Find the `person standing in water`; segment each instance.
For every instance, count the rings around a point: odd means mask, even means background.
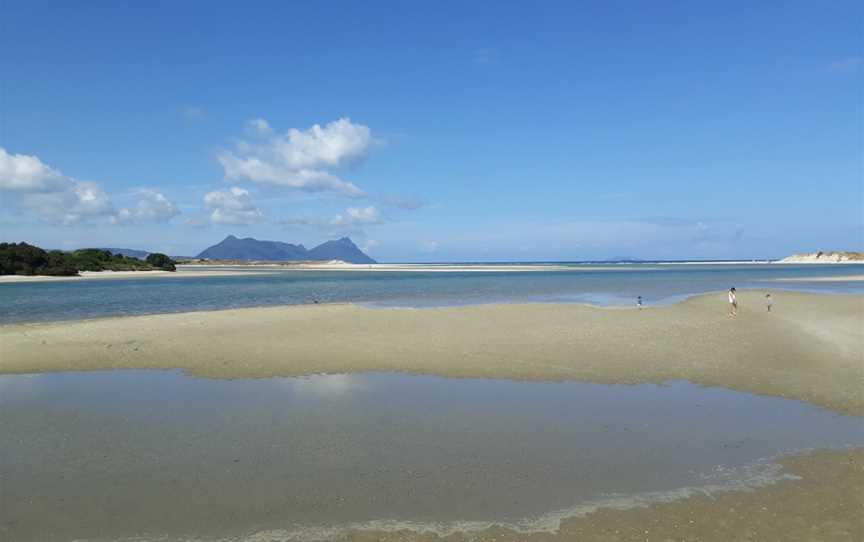
[[[637,299],[636,305],[639,310],[641,310],[643,305],[642,296],[638,296]]]
[[[734,318],[737,316],[738,308],[736,290],[733,286],[728,292],[729,312],[729,318]]]
[[[765,300],[767,312],[771,312],[772,310],[773,303],[773,299],[770,293],[766,293],[765,298]]]

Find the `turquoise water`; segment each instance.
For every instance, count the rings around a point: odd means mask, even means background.
[[[640,294],[647,305],[673,302],[694,294],[725,290],[730,287],[795,290],[836,293],[864,293],[864,282],[774,282],[780,279],[855,275],[864,271],[864,265],[792,265],[740,264],[684,265],[622,264],[613,266],[574,265],[562,271],[498,272],[258,271],[245,275],[199,278],[188,277],[144,278],[58,282],[0,284],[0,323],[54,321],[101,317],[311,303],[351,302],[374,306],[427,307],[470,304],[527,302],[586,303],[601,305],[630,305]]]

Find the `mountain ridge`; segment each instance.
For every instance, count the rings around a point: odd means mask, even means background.
[[[318,261],[341,260],[349,263],[368,264],[378,263],[362,251],[348,237],[327,241],[311,249],[307,249],[303,244],[292,244],[279,241],[259,240],[251,237],[239,238],[233,235],[228,235],[222,241],[203,250],[196,257],[202,259],[253,260],[278,261]]]

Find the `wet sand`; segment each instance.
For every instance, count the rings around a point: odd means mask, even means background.
[[[848,414],[864,415],[864,297],[774,292],[774,311],[768,314],[762,304],[763,291],[741,291],[741,313],[735,320],[726,317],[725,293],[702,295],[671,306],[644,308],[600,308],[581,305],[498,305],[429,309],[374,309],[351,305],[318,305],[260,308],[102,319],[61,323],[0,325],[0,374],[128,368],[180,368],[196,375],[217,378],[288,376],[316,373],[409,372],[455,377],[487,377],[541,380],[571,379],[602,383],[635,383],[677,380],[803,400]]]
[[[215,378],[285,376],[327,372],[398,371],[457,377],[489,377],[540,380],[578,380],[603,383],[632,383],[686,380],[701,384],[802,400],[846,414],[864,416],[864,296],[822,295],[774,291],[774,312],[765,312],[762,291],[739,291],[741,310],[737,319],[726,318],[725,293],[706,294],[669,306],[644,308],[600,308],[578,305],[498,305],[433,309],[373,309],[350,305],[322,305],[262,308],[91,320],[61,323],[0,326],[0,373],[28,373],[125,368],[181,368],[193,374]],[[640,540],[861,540],[864,505],[864,450],[821,453],[787,458],[782,464],[801,478],[754,491],[695,497],[642,509],[598,511],[583,518],[564,521],[560,533],[531,535],[535,539]],[[435,540],[435,535],[404,533],[356,533],[355,540]],[[526,540],[527,536],[500,528],[469,535],[470,540]]]
[[[495,524],[525,534],[558,531],[563,521],[606,507],[616,509],[764,487],[789,477],[769,459],[788,451],[864,446],[862,418],[840,415],[799,402],[680,383],[635,386],[445,378],[402,374],[362,374],[239,380],[199,379],[171,371],[106,371],[102,372],[0,376],[0,424],[4,436],[0,506],[0,538],[24,542],[73,540],[122,541],[307,540],[324,532],[337,538],[352,531],[389,529],[427,533],[482,533]]]
[[[848,451],[824,451],[785,458],[781,462],[786,471],[797,478],[750,492],[732,492],[709,496],[695,496],[682,500],[626,510],[602,509],[580,518],[565,520],[557,533],[524,534],[498,528],[467,536],[455,535],[444,538],[449,541],[498,542],[524,541],[551,542],[560,540],[602,542],[684,541],[716,542],[741,541],[809,541],[854,542],[864,538],[864,450]],[[356,532],[341,539],[359,542],[393,542],[398,541],[431,542],[442,539],[432,534],[420,535],[406,531],[393,532]]]

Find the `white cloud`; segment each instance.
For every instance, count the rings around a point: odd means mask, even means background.
[[[422,251],[428,253],[432,253],[437,252],[440,247],[440,243],[434,240],[431,240],[423,242],[422,247]]]
[[[19,202],[22,208],[42,220],[52,223],[67,225],[73,225],[89,219],[110,216],[113,212],[113,207],[108,197],[97,183],[80,181],[64,175],[58,170],[47,165],[35,156],[8,153],[5,149],[0,148],[0,190],[20,194]]]
[[[383,223],[383,219],[377,209],[373,206],[359,208],[352,207],[347,208],[343,213],[336,216],[330,224],[334,226],[347,226],[370,225],[379,224]]]
[[[289,217],[276,222],[286,228],[300,227],[305,228],[313,228],[325,233],[329,236],[338,236],[352,234],[364,236],[363,227],[367,226],[383,224],[386,220],[375,206],[370,206],[365,207],[348,207],[342,212],[331,218]]]
[[[59,171],[50,167],[42,162],[38,157],[20,154],[10,154],[4,149],[0,147],[0,190],[7,190],[26,193],[43,192],[54,192],[68,188],[71,181]]]
[[[112,222],[123,224],[137,224],[149,222],[165,222],[181,213],[176,206],[161,193],[157,191],[149,189],[139,189],[135,193],[138,198],[137,204],[133,209],[125,208],[121,208],[112,218]]]
[[[367,207],[349,207],[342,213],[337,215],[331,220],[329,225],[331,230],[334,234],[355,232],[356,233],[362,233],[361,227],[366,226],[370,226],[384,223],[384,219],[375,207],[371,206]]]
[[[373,251],[376,247],[381,246],[379,242],[375,240],[370,239],[365,242],[361,248],[364,252],[368,252]]]
[[[210,218],[213,223],[219,224],[246,225],[258,222],[263,218],[262,210],[254,206],[248,191],[242,188],[234,186],[226,190],[209,192],[204,197],[204,207],[211,211]]]
[[[260,143],[239,142],[234,152],[223,151],[217,156],[224,170],[225,178],[229,180],[247,180],[258,183],[269,184],[311,191],[330,191],[353,197],[364,197],[364,192],[355,185],[340,178],[329,170],[357,163],[367,157],[376,144],[368,127],[353,123],[346,117],[321,126],[317,124],[306,130],[291,129],[285,134],[273,134],[265,119],[254,119],[248,124],[264,141]]]
[[[65,225],[74,225],[92,218],[107,217],[113,214],[113,207],[107,195],[96,183],[72,180],[70,179],[67,187],[60,191],[27,194],[23,200],[24,207],[34,213],[40,218],[49,222]]]
[[[255,118],[257,119],[252,119],[247,122],[247,130],[253,135],[260,137],[269,137],[274,133],[268,122],[262,118]]]

